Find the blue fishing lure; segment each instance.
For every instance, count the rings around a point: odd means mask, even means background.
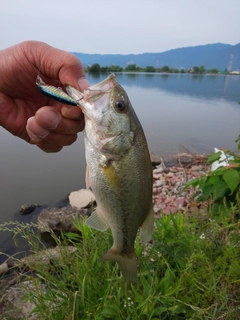
[[[58,88],[51,85],[47,85],[41,78],[38,74],[36,81],[36,83],[40,91],[47,96],[53,99],[62,103],[74,106],[78,106],[78,102],[63,91],[61,87],[58,87]]]

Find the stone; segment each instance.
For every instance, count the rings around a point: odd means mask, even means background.
[[[21,284],[17,284],[8,289],[4,295],[3,299],[4,303],[0,306],[1,318],[3,320],[12,319],[21,320],[19,319],[24,319],[35,320],[40,319],[40,316],[31,314],[31,313],[36,306],[32,302],[28,301],[24,301],[24,297],[28,292],[28,288],[29,288],[34,291],[34,285],[33,287],[32,281],[25,281]],[[23,287],[23,283],[25,287],[24,289]]]
[[[153,177],[156,181],[157,180],[161,179],[162,175],[161,173],[155,174],[157,173],[153,173]]]
[[[5,262],[1,264],[0,267],[0,275],[5,273],[8,272],[8,264]]]
[[[159,165],[162,161],[161,157],[158,155],[151,153],[150,154],[151,161],[153,166]]]
[[[158,180],[154,181],[153,187],[154,186],[155,187],[159,187],[163,185],[164,184],[162,180]]]
[[[20,210],[20,214],[25,215],[27,215],[31,213],[38,207],[39,207],[38,205],[34,204],[25,204],[21,206]]]
[[[95,197],[92,191],[91,190],[83,189],[78,190],[80,191],[75,191],[70,193],[69,198],[69,202],[72,207],[80,208],[85,208],[90,206],[95,203]]]
[[[199,171],[203,170],[203,166],[201,165],[193,165],[191,168],[192,171]]]
[[[168,178],[172,178],[174,175],[174,173],[170,172],[166,174],[167,179]]]
[[[38,227],[40,232],[42,233],[46,232],[49,233],[49,229],[53,230],[55,233],[62,232],[78,232],[77,228],[74,225],[74,221],[76,217],[88,217],[91,213],[92,209],[79,209],[75,207],[67,206],[68,207],[56,208],[49,208],[43,209],[40,213],[38,217]]]

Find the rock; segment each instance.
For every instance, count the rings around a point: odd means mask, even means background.
[[[203,170],[203,166],[201,165],[192,165],[191,170],[194,171],[202,171]]]
[[[150,154],[151,161],[153,166],[157,166],[158,165],[162,162],[162,158],[158,155],[151,153]]]
[[[193,155],[184,153],[180,154],[179,153],[179,157],[181,164],[189,164],[193,162],[193,157],[194,159]]]
[[[4,294],[1,298],[3,302],[0,306],[0,312],[2,320],[14,319],[19,320],[23,319],[34,320],[40,319],[40,316],[31,314],[36,305],[29,301],[24,300],[24,296],[29,293],[29,289],[32,291],[36,290],[35,286],[32,281],[25,281],[21,283],[11,286]],[[46,291],[45,285],[41,283],[41,290]]]
[[[4,287],[0,286],[0,308],[1,320],[15,319],[19,320],[24,319],[32,320],[36,320],[41,318],[40,316],[31,314],[32,310],[37,306],[34,303],[24,299],[24,295],[29,294],[29,291],[35,292],[36,291],[41,290],[43,295],[46,291],[46,286],[42,283],[36,287],[36,283],[32,281],[20,281],[19,283],[15,283],[22,277],[18,276],[16,276],[7,283],[5,282],[3,286]],[[36,268],[37,264],[41,265],[44,264],[49,264],[53,265],[57,260],[57,265],[59,265],[59,260],[61,256],[69,253],[73,254],[78,251],[77,247],[69,246],[63,247],[49,248],[45,250],[39,252],[25,257],[20,260],[18,259],[10,258],[9,265],[8,267],[12,269],[13,267],[25,271],[29,269]],[[55,302],[51,302],[53,307]],[[66,250],[66,252],[62,250]]]
[[[153,187],[159,187],[163,185],[164,184],[162,180],[157,180],[155,181],[154,182]]]
[[[33,269],[42,264],[52,264],[57,260],[60,258],[61,254],[63,254],[63,250],[67,250],[66,251],[67,254],[71,253],[72,254],[78,251],[77,247],[71,246],[66,246],[60,249],[57,245],[57,247],[48,248],[44,250],[38,252],[34,254],[29,255],[19,260],[20,259],[15,259],[14,257],[10,257],[7,261],[0,265],[0,273],[5,273],[9,271],[13,268],[17,268],[19,270],[23,270],[25,271],[29,269]],[[1,289],[0,292],[1,294]]]
[[[31,213],[35,210],[35,208],[39,207],[38,205],[34,204],[25,204],[21,206],[20,210],[20,214],[25,215],[27,215]]]
[[[5,262],[1,264],[0,267],[0,275],[5,273],[8,272],[8,264]]]
[[[166,174],[167,179],[168,178],[170,178],[174,177],[174,173],[170,172]]]
[[[153,171],[153,176],[154,180],[157,180],[161,179],[162,175],[161,173],[154,173]]]
[[[83,189],[78,190],[80,191],[75,191],[70,193],[69,198],[69,202],[72,207],[83,208],[84,208],[91,206],[94,202],[95,204],[95,197],[92,191],[91,190]]]
[[[79,209],[75,207],[66,206],[68,207],[58,208],[49,208],[43,209],[40,213],[38,217],[38,227],[40,232],[42,233],[46,232],[49,233],[49,229],[52,229],[55,233],[66,232],[78,232],[77,228],[74,225],[74,220],[76,216],[80,217],[80,216],[84,217],[90,215],[92,210],[90,209]]]

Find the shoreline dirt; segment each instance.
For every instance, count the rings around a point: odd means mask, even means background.
[[[193,201],[193,196],[195,191],[190,188],[183,191],[183,189],[187,182],[195,178],[205,174],[210,170],[210,164],[207,162],[208,156],[200,154],[192,154],[180,153],[176,159],[170,161],[171,166],[168,166],[169,163],[160,162],[159,164],[154,165],[153,174],[153,196],[154,210],[155,214],[160,211],[165,214],[174,213],[178,211],[185,212],[183,211],[187,210],[192,206],[197,204]]]

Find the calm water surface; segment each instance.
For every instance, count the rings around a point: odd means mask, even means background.
[[[182,152],[181,145],[194,152],[211,152],[214,147],[221,147],[236,150],[236,145],[235,141],[240,133],[240,89],[240,76],[214,76],[206,75],[202,76],[179,74],[174,75],[160,74],[116,74],[117,80],[126,90],[143,127],[148,141],[150,151],[165,156]],[[14,219],[19,219],[23,221],[32,219],[28,217],[19,217],[18,211],[22,204],[30,203],[54,205],[58,201],[66,197],[69,192],[85,187],[85,164],[83,140],[81,133],[77,142],[56,154],[47,154],[13,136],[0,127],[1,158],[0,163],[0,223]],[[0,252],[6,248],[9,234],[0,232]],[[107,75],[100,75],[96,76],[88,75],[89,83],[94,84],[104,79]]]

